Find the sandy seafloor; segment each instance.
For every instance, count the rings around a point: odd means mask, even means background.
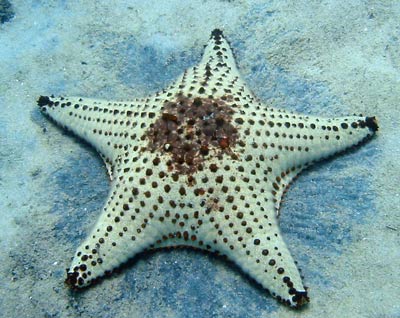
[[[398,1],[145,1],[36,1],[16,0],[12,2],[14,18],[0,25],[0,303],[1,317],[364,317],[379,318],[400,317],[400,232],[399,189],[400,153],[399,149],[400,69],[400,5]],[[202,48],[214,28],[221,28],[232,45],[240,71],[250,88],[263,102],[289,110],[324,116],[336,116],[360,113],[379,117],[380,130],[376,138],[358,149],[307,170],[292,185],[283,202],[280,221],[285,239],[305,278],[312,302],[302,310],[295,311],[278,303],[232,264],[215,256],[184,249],[157,252],[141,255],[113,276],[82,292],[73,293],[64,285],[65,271],[77,246],[94,224],[108,192],[109,181],[102,162],[93,150],[52,124],[39,113],[35,101],[40,94],[63,94],[108,99],[127,99],[152,93],[162,88],[201,58]]]

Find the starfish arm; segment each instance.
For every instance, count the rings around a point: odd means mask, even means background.
[[[154,223],[161,223],[157,221],[154,222],[146,217],[144,213],[140,215],[136,214],[134,210],[131,206],[127,207],[126,203],[119,207],[117,207],[112,203],[113,195],[111,195],[107,204],[92,231],[78,248],[73,258],[71,265],[67,272],[66,282],[69,286],[79,288],[88,286],[97,279],[109,273],[132,257],[148,248],[159,236],[159,227]],[[113,186],[114,194],[120,193]]]
[[[67,273],[66,283],[72,287],[84,287],[89,285],[98,278],[108,273],[137,254],[145,250],[155,243],[157,238],[161,237],[160,233],[169,231],[168,226],[162,222],[159,215],[156,219],[151,203],[154,198],[149,198],[149,192],[140,190],[144,181],[140,173],[133,173],[140,170],[141,163],[130,164],[131,169],[130,175],[135,175],[135,178],[131,177],[124,178],[123,174],[128,172],[126,161],[122,160],[117,167],[116,173],[108,199],[97,222],[88,236],[77,249]],[[123,164],[124,168],[117,168]]]
[[[252,169],[248,169],[247,173],[255,173],[259,168],[264,180],[272,185],[269,195],[269,199],[275,202],[275,209],[278,215],[282,195],[294,177],[298,175],[303,169],[316,161],[324,159],[356,145],[373,136],[378,129],[377,120],[373,117],[352,116],[332,119],[327,119],[310,116],[304,116],[271,108],[253,101],[257,106],[256,111],[248,115],[245,107],[233,116],[235,123],[239,124],[238,128],[247,136],[251,130],[252,135],[240,151],[242,157]]]
[[[279,173],[296,169],[300,170],[316,161],[324,159],[341,152],[351,147],[355,146],[374,135],[378,128],[377,122],[375,117],[352,116],[339,118],[327,119],[310,116],[304,116],[266,108],[258,117],[253,118],[249,118],[245,128],[256,130],[258,136],[253,137],[253,142],[262,148],[267,161],[280,162],[277,165]]]
[[[228,224],[224,225],[220,224],[223,231],[223,235],[214,234],[219,239],[216,248],[237,264],[242,270],[280,301],[293,307],[299,307],[310,301],[309,300],[306,289],[303,284],[300,274],[292,257],[280,233],[275,213],[275,209],[272,202],[267,204],[263,207],[263,211],[258,211],[253,207],[252,211],[257,217],[250,218],[250,210],[243,212],[247,224],[244,226],[241,221],[236,217],[236,226],[230,229]],[[225,220],[220,220],[221,223],[230,223]]]
[[[180,224],[175,231],[166,235],[150,247],[159,248],[175,246],[189,246],[224,255],[236,264],[254,280],[268,290],[274,297],[290,306],[299,307],[309,301],[306,289],[303,284],[298,270],[280,233],[273,201],[266,200],[262,207],[248,204],[240,198],[233,205],[236,212],[229,211],[228,204],[222,200],[225,195],[216,188],[217,193],[213,196],[209,196],[202,201],[207,202],[200,211],[187,209],[188,219],[183,218],[181,223],[179,219],[183,217],[177,211],[178,222],[175,224]],[[189,197],[190,202],[196,202],[196,197]],[[229,197],[228,201],[235,200]],[[225,205],[227,209],[221,209]]]
[[[155,113],[150,109],[152,104],[151,99],[137,99],[129,102],[125,101],[113,102],[102,100],[96,100],[77,97],[64,97],[42,96],[37,101],[40,110],[61,126],[71,131],[76,135],[92,145],[100,154],[106,164],[111,178],[112,171],[118,157],[127,146],[129,142],[140,144],[140,135],[139,131],[147,125],[148,119],[154,117]]]
[[[237,97],[244,96],[250,96],[251,94],[242,80],[236,66],[233,53],[227,41],[220,30],[214,30],[206,46],[200,63],[194,67],[187,69],[183,74],[168,90],[172,95],[180,94],[190,98],[195,96],[200,97],[205,97],[220,98],[224,96],[235,94]]]
[[[375,118],[367,117],[355,116],[331,119],[318,118],[314,117],[300,117],[301,120],[289,122],[296,127],[290,129],[290,133],[288,133],[289,124],[280,122],[268,131],[269,136],[274,135],[274,147],[267,147],[266,151],[271,171],[273,189],[271,190],[272,200],[275,202],[277,215],[279,216],[280,206],[284,192],[295,177],[305,168],[311,165],[315,162],[332,156],[358,144],[373,136],[378,128]],[[285,156],[285,161],[281,160],[277,162],[282,155]],[[294,119],[296,115],[291,115]]]

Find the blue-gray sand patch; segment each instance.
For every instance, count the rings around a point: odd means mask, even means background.
[[[144,45],[139,42],[133,36],[128,38],[105,50],[105,65],[115,65],[123,58],[124,65],[121,66],[117,76],[124,84],[135,89],[150,91],[155,91],[163,88],[170,84],[172,80],[176,78],[187,68],[195,64],[200,58],[200,51],[196,54],[190,51],[186,52],[179,52],[169,48],[159,49],[164,43],[160,43],[155,47],[151,45]]]
[[[370,195],[370,187],[372,176],[361,175],[359,171],[367,171],[368,167],[378,158],[379,154],[370,142],[361,147],[325,161],[318,163],[301,174],[298,179],[294,181],[289,190],[284,197],[280,217],[280,227],[294,258],[299,261],[307,282],[313,284],[319,282],[330,284],[324,277],[323,272],[308,273],[310,260],[311,255],[316,259],[320,256],[331,257],[333,261],[353,240],[352,231],[354,226],[368,221],[369,217],[376,213],[376,208],[373,200]],[[357,163],[356,174],[351,170],[344,175],[342,170],[355,164]],[[297,245],[303,248],[297,249]],[[308,253],[312,249],[312,255]]]
[[[52,198],[54,201],[54,207],[50,210],[60,216],[59,221],[55,225],[55,235],[56,239],[60,239],[67,240],[76,246],[87,236],[83,228],[91,227],[99,216],[108,194],[109,190],[109,180],[103,162],[94,150],[89,150],[86,144],[76,158],[72,157],[68,160],[68,164],[54,172],[49,181],[54,183]]]
[[[154,252],[138,256],[138,260],[132,264],[132,268],[127,270],[121,287],[125,298],[132,298],[133,301],[146,304],[149,309],[149,317],[157,316],[157,308],[161,302],[168,307],[175,307],[182,317],[256,317],[259,308],[267,308],[272,311],[279,306],[273,298],[269,297],[261,287],[251,283],[249,279],[232,263],[208,253],[186,249],[179,248],[175,249]],[[233,307],[229,304],[240,303],[239,298],[251,299],[252,307]],[[219,279],[221,274],[226,275],[223,279]],[[214,292],[224,290],[223,294]]]

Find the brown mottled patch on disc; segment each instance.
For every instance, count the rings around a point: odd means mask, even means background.
[[[163,155],[168,154],[172,163],[169,166],[170,171],[175,171],[181,174],[191,174],[201,169],[203,163],[206,158],[211,155],[221,159],[223,155],[228,155],[233,159],[237,159],[237,155],[233,151],[239,137],[237,129],[232,124],[232,116],[234,113],[233,107],[229,106],[229,102],[232,98],[229,96],[223,99],[202,98],[189,98],[182,96],[178,96],[176,100],[167,102],[165,104],[161,115],[145,133],[145,137],[148,141],[147,149],[153,153],[159,152]]]

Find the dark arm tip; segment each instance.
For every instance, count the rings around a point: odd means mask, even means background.
[[[71,288],[75,288],[77,285],[77,277],[79,276],[78,272],[68,272],[68,268],[67,271],[67,278],[65,280],[65,284],[69,286]]]
[[[37,101],[38,106],[42,107],[45,106],[51,106],[53,103],[48,96],[40,96]]]
[[[371,131],[376,132],[379,128],[377,120],[375,117],[366,117],[365,119],[365,123],[366,125]]]
[[[219,39],[223,36],[223,32],[219,29],[214,29],[211,33],[211,37],[212,37],[217,40],[221,40]]]

